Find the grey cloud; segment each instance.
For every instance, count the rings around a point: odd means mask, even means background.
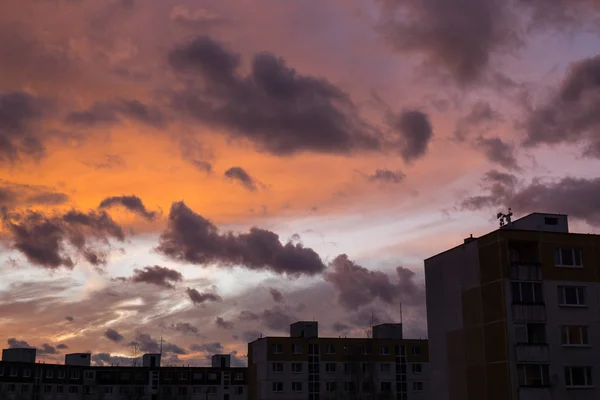
[[[253,270],[262,271],[267,270],[275,273],[293,276],[306,275],[313,275],[323,271],[325,266],[316,252],[312,249],[303,247],[302,244],[289,242],[282,246],[277,234],[270,231],[257,228],[252,228],[249,233],[235,234],[231,232],[220,234],[216,226],[202,216],[194,212],[182,202],[177,202],[172,204],[167,228],[161,235],[157,250],[172,259],[205,266],[214,263],[224,266],[231,267],[237,265]]]
[[[67,344],[61,343],[56,346],[56,349],[62,350],[63,349],[67,349],[69,348]]]
[[[70,316],[66,316],[65,319],[70,322],[73,322],[74,321],[74,317]]]
[[[460,141],[466,140],[468,138],[474,133],[480,136],[488,131],[493,126],[502,120],[502,116],[498,112],[494,110],[488,102],[482,101],[477,101],[472,107],[468,114],[461,117],[457,120],[456,127],[454,133],[455,138]]]
[[[339,322],[335,322],[332,327],[334,331],[338,333],[347,332],[350,330],[350,326],[347,325]]]
[[[389,275],[379,271],[371,271],[349,260],[347,255],[343,254],[336,257],[332,262],[330,268],[324,275],[325,280],[332,284],[336,290],[338,303],[349,310],[356,310],[378,299],[388,304],[392,304],[400,300],[410,305],[416,305],[424,302],[424,287],[414,281],[414,272],[402,267],[395,268],[398,278],[398,283],[391,282]]]
[[[50,188],[43,186],[20,184],[8,181],[0,180],[0,206],[11,208],[35,205],[43,205],[50,206],[64,204],[69,200],[69,196],[63,193],[57,192]]]
[[[247,331],[243,331],[241,336],[244,341],[247,342],[251,342],[263,336],[261,332],[254,330],[249,330]]]
[[[401,183],[405,179],[406,175],[401,171],[394,171],[387,169],[378,169],[372,174],[367,176],[367,179],[371,182],[377,182],[395,184]]]
[[[243,321],[252,321],[257,320],[261,317],[259,315],[250,311],[245,310],[241,312],[239,316],[239,319]]]
[[[278,290],[274,288],[269,288],[269,291],[272,297],[275,302],[280,303],[284,302],[284,297],[282,293]]]
[[[123,340],[124,338],[120,333],[113,329],[109,328],[104,332],[104,337],[105,337],[114,342],[119,342]]]
[[[232,167],[226,171],[225,171],[224,175],[228,178],[232,180],[237,181],[245,188],[250,191],[257,191],[257,181],[246,172],[243,168],[239,167]]]
[[[98,208],[109,208],[114,206],[119,205],[125,208],[130,211],[138,214],[148,220],[153,220],[157,215],[157,213],[153,211],[148,211],[140,198],[134,195],[130,195],[128,196],[124,195],[122,196],[118,196],[108,197],[102,200]]]
[[[232,329],[234,328],[234,324],[232,322],[224,320],[222,317],[218,317],[215,319],[215,323],[219,328],[226,329]]]
[[[120,99],[112,102],[98,102],[91,105],[88,109],[70,112],[65,119],[65,123],[79,127],[86,127],[109,126],[120,123],[123,117],[143,123],[150,126],[163,127],[165,123],[165,119],[162,113],[157,109],[151,107],[135,99]]]
[[[402,112],[398,115],[392,115],[388,116],[390,125],[399,137],[397,144],[403,159],[407,162],[411,162],[424,156],[427,151],[429,143],[433,136],[433,130],[427,114],[417,110],[408,110]]]
[[[261,316],[261,323],[268,328],[277,331],[281,331],[285,332],[289,330],[289,325],[292,323],[297,321],[298,319],[285,310],[279,307],[275,307],[271,309],[266,309],[262,312]]]
[[[88,213],[72,210],[60,215],[53,215],[49,217],[37,212],[29,212],[21,214],[5,214],[2,221],[9,234],[9,239],[12,246],[23,254],[32,264],[51,269],[56,269],[62,267],[73,268],[75,264],[68,250],[67,244],[74,249],[75,253],[82,256],[91,264],[96,266],[106,263],[107,251],[98,246],[99,244],[108,243],[109,237],[123,242],[125,236],[120,226],[112,220],[110,216],[104,212],[89,211]]]
[[[219,342],[213,342],[215,343],[196,344],[192,344],[189,346],[190,350],[197,352],[203,352],[211,354],[215,354],[222,353],[223,351],[223,347],[221,343]]]
[[[509,170],[519,170],[520,168],[516,158],[514,145],[508,144],[498,137],[486,138],[480,137],[475,142],[475,146],[481,150],[489,161],[500,165]]]
[[[59,353],[55,347],[50,345],[46,343],[44,343],[41,348],[38,348],[37,350],[37,354],[42,355],[54,355]]]
[[[11,349],[14,348],[35,348],[35,347],[30,345],[25,341],[19,340],[15,338],[8,338],[7,343]]]
[[[119,278],[123,280],[134,283],[145,283],[168,288],[173,288],[175,284],[181,282],[183,279],[183,275],[179,272],[173,269],[167,268],[156,265],[154,266],[148,266],[141,269],[134,269],[134,275],[128,278]]]
[[[474,210],[499,204],[504,204],[504,202],[509,200],[510,197],[514,195],[515,190],[518,180],[514,175],[497,171],[498,170],[491,170],[486,173],[482,179],[482,189],[487,193],[484,195],[480,195],[467,198],[461,202],[461,207],[464,209]]]
[[[148,334],[143,333],[137,336],[136,340],[131,343],[137,342],[139,349],[142,353],[156,353],[162,349],[163,354],[178,354],[180,355],[188,353],[184,349],[174,344],[164,341],[162,343],[162,347],[157,340],[153,338]]]
[[[186,323],[179,322],[178,323],[169,325],[169,329],[170,329],[174,331],[186,334],[190,334],[199,335],[199,331],[197,327],[190,324],[191,323],[184,322]]]
[[[222,298],[218,294],[214,293],[201,293],[197,290],[192,288],[187,288],[186,293],[191,301],[195,304],[203,304],[207,302],[215,302],[222,301]]]
[[[600,157],[600,153],[594,150],[600,149],[600,140],[597,133],[600,128],[600,55],[598,55],[572,64],[559,91],[546,103],[530,112],[525,123],[525,127],[527,135],[524,145],[530,147],[545,144],[551,145],[563,143],[581,143],[587,146],[586,155]]]

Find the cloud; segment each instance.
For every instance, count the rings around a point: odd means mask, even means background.
[[[262,337],[263,336],[261,332],[254,330],[246,330],[248,331],[243,331],[241,336],[244,341],[247,342],[251,342]]]
[[[108,197],[101,201],[99,208],[109,208],[118,205],[122,206],[130,211],[138,214],[144,218],[148,220],[152,220],[156,218],[157,213],[153,211],[148,211],[140,198],[134,195],[128,196],[118,196]]]
[[[16,348],[29,348],[31,349],[36,347],[29,345],[26,341],[22,341],[15,338],[8,338],[7,343],[11,349]]]
[[[175,5],[171,11],[170,20],[179,25],[195,29],[209,27],[223,22],[223,19],[218,15],[206,9],[200,8],[193,11],[182,5]]]
[[[37,350],[37,354],[42,355],[54,355],[59,353],[57,349],[53,346],[50,345],[46,343],[44,343],[41,348],[38,348]]]
[[[338,333],[347,332],[350,330],[350,326],[347,325],[339,322],[335,322],[332,327],[335,332]]]
[[[182,348],[174,344],[172,344],[166,341],[162,341],[162,346],[157,340],[153,338],[148,334],[143,333],[138,335],[134,341],[129,344],[131,345],[137,342],[139,349],[142,353],[157,353],[162,349],[162,354],[179,354],[177,355],[187,354],[187,352]]]
[[[199,335],[199,331],[198,328],[186,322],[185,323],[179,322],[175,324],[171,324],[169,327],[171,330],[185,334],[190,334]]]
[[[91,355],[91,360],[94,365],[98,366],[121,365],[126,366],[130,366],[134,364],[135,358],[124,357],[120,356],[113,356],[108,353],[98,353]]]
[[[43,186],[20,184],[8,181],[0,180],[0,206],[11,208],[21,207],[37,205],[49,206],[60,205],[65,203],[69,200],[69,196],[63,193],[57,192],[47,187]]]
[[[202,265],[217,264],[228,267],[239,266],[258,271],[270,271],[275,273],[293,276],[318,274],[324,270],[325,266],[316,252],[309,248],[305,248],[302,244],[289,242],[282,246],[277,234],[270,231],[257,228],[253,228],[247,233],[236,234],[231,232],[220,234],[216,226],[202,216],[194,212],[182,202],[177,202],[172,204],[169,215],[168,227],[161,235],[157,251],[177,261]]]
[[[234,181],[237,181],[245,188],[250,191],[257,191],[257,181],[252,177],[243,169],[240,167],[232,167],[226,171],[225,171],[224,175],[228,178]]]
[[[186,293],[191,301],[195,304],[203,304],[207,302],[215,302],[222,301],[222,298],[218,294],[214,293],[201,293],[195,289],[191,288],[187,288]]]
[[[250,311],[245,310],[240,313],[239,318],[242,321],[254,321],[259,319],[260,317],[259,315],[255,313]]]
[[[70,316],[66,316],[65,319],[70,322],[73,322],[74,321],[74,317]]]
[[[289,330],[289,325],[297,321],[298,320],[295,316],[291,315],[285,310],[279,307],[275,307],[271,309],[266,309],[262,312],[261,317],[261,323],[268,328],[273,330],[280,331],[284,331],[284,332]]]
[[[60,350],[64,349],[68,349],[69,348],[67,344],[61,343],[56,346],[56,349],[60,349]]]
[[[402,111],[399,115],[393,115],[389,116],[391,126],[400,137],[398,141],[398,146],[401,155],[406,162],[411,162],[424,156],[427,151],[429,143],[433,136],[433,130],[427,114],[417,110]]]
[[[377,169],[372,175],[368,175],[367,179],[371,182],[378,182],[383,183],[396,184],[401,183],[405,179],[406,175],[401,171],[393,171],[386,169]]]
[[[477,101],[472,107],[468,114],[461,117],[457,120],[456,127],[454,133],[455,138],[460,141],[464,141],[475,133],[480,136],[487,131],[498,122],[502,120],[502,116],[492,108],[488,101]]]
[[[513,175],[499,173],[495,171],[489,171],[483,178],[484,189],[487,194],[466,198],[461,202],[462,208],[474,210],[495,207],[511,208],[519,213],[540,212],[568,214],[570,217],[584,221],[593,226],[600,226],[600,178],[588,179],[568,177],[556,180],[547,180],[535,179],[528,183],[521,182]]]
[[[600,54],[572,64],[560,88],[546,103],[530,112],[525,123],[527,136],[524,142],[524,146],[531,147],[543,144],[551,145],[563,143],[581,143],[586,146],[585,155],[600,158],[600,140],[597,133],[600,128]]]
[[[72,269],[75,265],[71,253],[82,256],[89,263],[96,266],[106,264],[107,251],[97,246],[101,244],[108,244],[109,237],[123,242],[125,236],[120,226],[105,212],[88,211],[88,213],[72,210],[60,215],[47,216],[38,212],[32,211],[20,214],[5,214],[2,221],[9,234],[9,241],[13,248],[25,255],[29,262],[35,265],[50,269],[56,269],[63,267]]]
[[[284,302],[284,297],[282,293],[278,290],[274,288],[269,288],[269,291],[272,297],[275,302],[280,303]]]
[[[104,332],[104,336],[110,340],[114,342],[119,342],[123,340],[124,338],[120,333],[113,329],[109,328]]]
[[[332,262],[329,270],[325,272],[324,277],[326,281],[332,284],[337,292],[338,303],[348,310],[356,310],[378,299],[387,304],[393,304],[400,300],[412,305],[424,303],[424,286],[414,282],[414,272],[402,267],[395,268],[398,278],[398,283],[392,283],[389,276],[385,273],[380,271],[371,271],[349,260],[347,255],[343,254],[336,257]]]
[[[45,155],[45,148],[42,142],[42,134],[39,125],[44,115],[48,110],[48,103],[41,99],[20,91],[14,92],[0,92],[0,163],[14,163],[23,156],[36,159]]]
[[[156,265],[154,266],[148,266],[141,269],[134,269],[134,275],[128,278],[117,278],[125,281],[135,283],[145,283],[172,289],[176,283],[182,282],[184,276],[176,270]]]
[[[234,324],[232,322],[224,320],[222,317],[216,317],[215,322],[215,323],[219,328],[226,329],[232,329],[234,328]]]
[[[88,109],[70,112],[65,119],[66,124],[82,128],[102,126],[110,126],[121,122],[122,117],[130,119],[152,126],[159,128],[163,127],[165,123],[164,115],[157,109],[151,107],[135,99],[119,99],[112,102],[98,102],[91,105]]]
[[[217,354],[222,353],[224,349],[223,348],[222,344],[219,342],[213,342],[215,343],[196,344],[192,344],[189,346],[190,350],[197,352],[203,352],[211,354]]]
[[[515,149],[513,145],[508,144],[498,137],[486,138],[480,137],[475,142],[476,147],[482,150],[487,159],[492,162],[500,165],[509,170],[520,170],[515,154]]]

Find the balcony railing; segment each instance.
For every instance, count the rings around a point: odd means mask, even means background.
[[[511,262],[509,270],[509,277],[511,280],[522,281],[542,281],[542,273],[541,264],[536,262]]]
[[[541,343],[537,344],[533,343],[519,343],[515,345],[515,357],[517,362],[544,362],[549,360],[549,346],[545,343]]]
[[[546,310],[544,304],[512,304],[513,322],[546,322]]]

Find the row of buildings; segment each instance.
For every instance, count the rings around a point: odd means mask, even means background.
[[[600,399],[600,390],[595,385],[600,379],[600,235],[569,233],[567,215],[534,213],[515,221],[509,220],[499,229],[477,238],[469,237],[461,244],[425,260],[428,341],[403,338],[401,324],[388,323],[374,326],[370,338],[340,338],[318,337],[318,322],[298,322],[291,325],[289,337],[264,337],[248,344],[248,368],[231,368],[229,355],[214,355],[211,367],[160,367],[160,354],[146,354],[140,367],[111,366],[91,367],[89,354],[68,354],[63,365],[35,363],[35,349],[6,349],[0,364],[0,400],[76,400],[91,399],[156,400],[160,399],[263,400],[387,399],[402,400],[583,400]]]

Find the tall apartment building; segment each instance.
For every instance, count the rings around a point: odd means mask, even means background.
[[[569,233],[567,215],[534,213],[506,225],[481,237],[465,239],[463,244],[425,260],[427,299],[428,336],[430,349],[430,383],[436,400],[525,400],[600,399],[600,337],[600,235]]]
[[[372,338],[318,337],[318,322],[300,322],[290,325],[290,337],[265,337],[249,343],[248,355],[250,388],[249,400],[293,400],[358,399],[407,400],[428,398],[428,346],[426,340],[402,339],[402,324],[384,324],[373,327]]]
[[[65,358],[65,365],[35,363],[35,349],[5,349],[0,364],[0,400],[237,400],[246,400],[248,391],[247,368],[238,368],[230,367],[230,355],[213,355],[211,367],[160,367],[160,354],[144,354],[142,366],[90,366],[90,353],[67,354]]]

